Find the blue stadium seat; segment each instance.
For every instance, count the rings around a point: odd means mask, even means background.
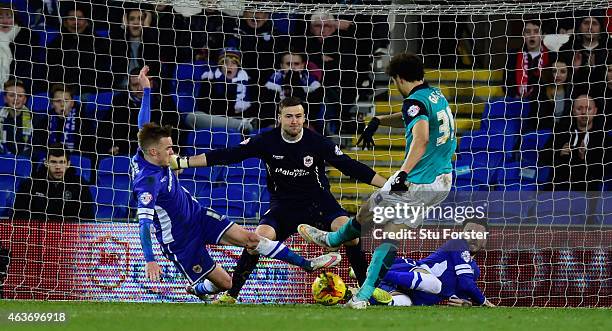
[[[108,113],[112,108],[113,92],[99,92],[96,94],[89,94],[83,95],[80,101],[83,105],[84,111],[83,116],[89,118],[94,118],[100,120],[105,119]]]
[[[479,130],[477,131],[467,132],[461,136],[459,148],[460,152],[494,151],[504,151],[509,157],[511,152],[515,148],[518,135],[510,135],[499,133],[488,133],[485,131]]]
[[[196,104],[196,100],[193,94],[173,94],[172,96],[173,100],[177,106],[177,110],[182,114],[184,113],[186,114],[193,113],[196,109],[195,110]]]
[[[477,152],[475,153],[462,153],[455,163],[454,168],[455,180],[454,189],[461,191],[487,191],[492,190],[490,185],[493,183],[494,176],[499,167],[503,165],[504,153]]]
[[[518,134],[521,130],[522,124],[522,120],[517,118],[483,118],[481,121],[481,126],[480,131],[491,133]]]
[[[491,99],[485,104],[485,108],[482,115],[482,119],[495,118],[523,118],[529,115],[530,109],[529,103],[517,98],[511,98],[504,97],[500,98],[495,98]]]
[[[213,189],[211,193],[211,207],[218,212],[231,218],[246,218],[255,217],[257,210],[257,204],[259,193],[249,190],[245,190],[239,186],[231,185],[233,186],[222,187]]]
[[[197,97],[199,92],[200,87],[200,83],[198,83],[202,81],[202,75],[205,71],[210,69],[208,63],[203,61],[198,61],[193,64],[183,64],[181,63],[177,64],[175,76],[176,80],[176,90],[177,94],[188,95],[192,96]]]
[[[98,184],[106,187],[110,187],[121,190],[130,190],[130,179],[129,175],[130,171],[130,158],[126,156],[114,156],[112,157],[105,158],[100,161],[98,172]]]
[[[38,93],[33,95],[29,98],[27,103],[27,107],[35,113],[43,114],[47,114],[51,108],[51,101],[47,93]]]
[[[264,184],[266,177],[266,173],[261,160],[254,158],[249,159],[245,160],[238,166],[227,166],[227,172],[225,176],[228,183],[256,184]]]
[[[535,165],[527,166],[519,162],[508,162],[503,167],[498,169],[495,175],[494,182],[497,186],[497,190],[512,191],[537,191],[540,185],[549,181],[551,171],[550,167],[536,167]]]
[[[17,191],[22,180],[26,178],[30,177],[32,165],[30,160],[10,155],[0,155],[0,217],[7,217],[13,204],[15,192]]]
[[[242,140],[242,134],[236,131],[214,128],[210,130],[193,131],[188,134],[186,142],[187,146],[193,146],[203,148],[210,148],[212,149],[229,147],[238,145]]]
[[[71,155],[70,158],[71,167],[75,168],[75,173],[80,176],[88,182],[91,182],[91,174],[94,169],[92,167],[91,161],[88,157],[84,157],[77,155]]]
[[[541,151],[550,139],[552,135],[552,131],[548,130],[539,130],[541,131],[530,132],[523,134],[521,138],[519,150],[516,156],[517,161],[520,161],[522,165],[530,166],[534,166],[537,164],[539,151]]]
[[[130,196],[130,192],[125,190],[119,190],[108,187],[100,187],[90,186],[90,191],[92,195],[93,199],[96,203],[96,219],[127,218],[129,214]]]

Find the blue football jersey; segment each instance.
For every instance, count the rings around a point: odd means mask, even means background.
[[[198,229],[200,217],[207,215],[215,217],[220,216],[207,214],[216,212],[202,207],[195,198],[191,196],[189,192],[180,185],[178,178],[170,168],[157,166],[146,161],[140,148],[131,161],[133,181],[133,191],[138,204],[137,214],[138,220],[147,219],[152,220],[157,238],[160,244],[168,244],[173,242],[184,243],[190,241],[190,233]]]
[[[472,258],[467,242],[462,239],[457,239],[448,241],[437,250],[426,258],[416,261],[409,259],[396,259],[392,268],[394,269],[403,269],[407,272],[413,268],[409,266],[426,268],[441,281],[442,285],[441,292],[437,295],[419,291],[409,290],[409,294],[412,300],[414,305],[431,305],[436,304],[445,299],[455,296],[469,300],[478,305],[484,304],[486,298],[477,286],[476,281],[480,275],[480,270],[477,264]],[[408,267],[402,268],[402,264]]]

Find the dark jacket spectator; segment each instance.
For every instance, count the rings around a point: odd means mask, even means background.
[[[542,76],[542,85],[538,94],[539,99],[531,102],[531,113],[529,116],[529,128],[533,130],[552,129],[566,121],[571,113],[571,99],[573,87],[571,83],[571,73],[570,69],[564,60],[559,59],[552,63],[552,67],[544,69]]]
[[[574,99],[572,111],[573,116],[568,128],[559,128],[540,154],[541,165],[549,165],[553,167],[551,189],[558,190],[589,191],[596,191],[601,189],[604,176],[605,165],[609,163],[612,158],[611,147],[612,149],[612,138],[603,129],[594,99],[583,93]]]
[[[112,111],[109,112],[108,117],[98,123],[98,149],[102,154],[121,155],[134,155],[137,149],[138,117],[138,113],[141,105],[143,93],[139,83],[137,74],[141,69],[135,68],[130,76],[129,92],[122,92],[115,95],[112,102]],[[157,93],[153,93],[151,101],[151,121],[165,125],[170,125],[178,129],[180,122],[180,118],[176,106],[171,98],[165,96],[161,96]],[[175,130],[175,134],[172,140],[178,143],[178,134]]]
[[[148,65],[153,76],[159,76],[161,67],[160,59],[159,30],[151,27],[153,16],[151,12],[145,10],[135,9],[129,9],[125,11],[123,26],[120,27],[115,24],[111,29],[110,35],[112,40],[111,51],[112,60],[113,84],[114,88],[124,90],[128,89],[129,73],[138,68]]]
[[[606,61],[610,47],[610,37],[603,30],[602,22],[599,17],[589,16],[582,19],[577,27],[576,32],[567,43],[562,46],[558,53],[570,60],[570,64],[573,68],[574,74],[573,83],[595,83],[594,78],[602,77],[605,72],[605,67]]]
[[[542,70],[550,65],[551,61],[551,55],[542,42],[542,38],[539,21],[529,21],[525,23],[523,31],[524,45],[522,49],[511,51],[508,55],[507,66],[505,72],[505,83],[506,95],[511,97],[524,98],[532,100],[538,99],[538,94],[541,84],[540,80]]]
[[[94,219],[94,207],[88,185],[79,177],[75,175],[74,170],[70,166],[68,155],[61,144],[50,145],[48,156],[44,164],[32,177],[25,180],[20,186],[16,194],[13,210],[12,219],[49,221],[88,221]]]
[[[223,28],[232,35],[225,44],[229,47],[232,47],[240,50],[242,54],[242,68],[246,70],[253,82],[264,84],[266,80],[274,71],[275,54],[279,51],[288,46],[289,38],[281,38],[279,33],[275,30],[269,13],[263,12],[258,12],[246,10],[243,15],[237,22],[229,20],[230,27]]]
[[[92,26],[83,9],[78,7],[68,10],[63,18],[61,34],[47,49],[47,62],[49,66],[49,80],[51,84],[59,84],[78,85],[80,89],[78,94],[95,93],[100,88],[110,88],[111,78],[108,55],[109,39],[94,36]]]

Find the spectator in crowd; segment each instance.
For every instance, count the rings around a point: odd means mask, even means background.
[[[125,9],[122,28],[115,25],[111,28],[112,49],[111,52],[112,59],[113,85],[115,89],[127,90],[129,83],[129,73],[137,68],[141,68],[145,65],[150,66],[152,75],[159,76],[161,67],[159,45],[159,34],[157,29],[151,27],[153,18],[153,14],[149,11],[143,10],[136,8]]]
[[[44,156],[46,155],[45,148],[50,145],[61,143],[70,154],[75,154],[82,155],[94,160],[96,155],[94,138],[95,130],[95,122],[91,119],[87,119],[81,115],[81,104],[75,100],[75,95],[73,89],[61,84],[57,84],[52,87],[50,95],[52,108],[50,113],[46,116],[42,116],[33,124],[37,129],[33,139],[35,149],[39,148]]]
[[[13,209],[12,219],[16,220],[65,221],[88,221],[94,219],[94,207],[88,185],[78,176],[70,165],[68,151],[60,144],[49,145],[48,154],[43,166],[36,171],[31,178],[27,178],[20,186],[16,194]]]
[[[567,43],[562,46],[559,52],[569,59],[571,59],[571,65],[573,68],[574,74],[573,83],[586,83],[588,82],[595,83],[595,79],[603,76],[606,60],[610,46],[609,37],[603,29],[603,25],[601,17],[595,16],[587,16],[582,18],[576,28],[576,33],[571,37]]]
[[[30,0],[28,9],[30,13],[31,17],[31,26],[39,29],[56,30],[57,32],[61,27],[60,8],[60,0]]]
[[[242,68],[246,70],[253,82],[263,85],[268,77],[274,72],[275,64],[274,66],[275,54],[281,49],[288,46],[289,38],[281,38],[274,27],[270,18],[270,13],[264,12],[258,12],[251,10],[245,10],[241,18],[229,28],[225,27],[226,30],[230,30],[231,36],[225,44],[229,47],[240,49],[242,56]]]
[[[602,101],[602,105],[601,106],[604,117],[604,125],[605,129],[609,132],[612,128],[612,58],[609,58],[607,62],[606,69],[606,74],[602,79],[603,83],[599,84],[600,85],[599,89]]]
[[[286,97],[291,96],[297,97],[305,101],[305,111],[310,122],[309,125],[319,132],[322,132],[323,123],[319,123],[320,117],[321,104],[323,97],[323,90],[320,83],[306,68],[305,54],[287,51],[279,55],[280,69],[275,71],[269,78],[265,85],[267,93],[265,93],[264,101],[266,101],[265,108],[271,108],[266,112],[267,116],[271,116],[272,124],[273,125],[276,104]]]
[[[251,88],[249,84],[249,75],[241,66],[241,52],[234,48],[225,48],[219,57],[217,67],[212,67],[201,76],[203,80],[196,105],[197,111],[188,114],[185,120],[188,126],[195,129],[225,128],[248,133],[257,129],[259,125],[257,118],[258,111],[256,105],[251,98]]]
[[[38,45],[38,40],[29,28],[21,25],[15,16],[15,12],[9,3],[0,3],[0,85],[2,85],[12,77],[17,77],[26,83],[31,91],[32,87],[31,82],[34,78],[42,78],[33,71],[34,63],[40,63],[39,55],[41,50]]]
[[[137,67],[130,72],[129,79],[129,91],[117,93],[113,96],[112,108],[107,117],[98,123],[98,150],[100,154],[121,155],[135,155],[138,145],[137,141],[138,123],[138,114],[142,100],[143,92],[138,80],[138,75],[141,69]],[[173,100],[167,96],[163,96],[158,93],[159,89],[157,82],[153,79],[152,84],[153,92],[151,100],[151,121],[165,125],[170,125],[175,128],[180,128],[180,117]],[[173,141],[178,141],[178,132],[175,130]]]
[[[541,82],[540,82],[542,70],[550,65],[551,62],[550,53],[543,44],[541,30],[541,22],[537,21],[525,21],[523,31],[524,44],[521,50],[511,51],[508,55],[507,66],[505,72],[505,83],[506,95],[519,98],[531,100],[537,100]]]
[[[62,27],[60,36],[50,44],[47,50],[47,62],[49,66],[49,78],[50,84],[65,84],[77,86],[81,89],[77,92],[83,99],[85,94],[94,94],[101,88],[110,88],[112,79],[109,69],[109,60],[108,55],[109,39],[94,36],[91,22],[86,15],[89,7],[80,5],[62,6],[62,11],[67,8],[62,17]]]
[[[542,83],[541,90],[538,95],[539,99],[531,103],[531,113],[528,119],[530,123],[529,128],[535,130],[548,129],[552,129],[566,121],[568,116],[570,115],[572,86],[571,81],[571,72],[570,68],[567,64],[566,60],[560,58],[553,62],[550,68],[545,68],[542,74]]]
[[[33,114],[26,106],[27,98],[25,86],[23,82],[19,80],[8,80],[4,85],[4,106],[0,111],[0,152],[9,153],[30,157],[32,153],[33,119]]]
[[[610,163],[611,157],[612,138],[603,130],[603,125],[594,98],[585,93],[581,92],[573,99],[572,110],[569,126],[555,131],[553,136],[545,147],[540,153],[540,159],[543,165],[553,166],[552,181],[549,189],[558,190],[587,191],[596,191],[601,190],[604,176],[605,165]]]
[[[328,133],[337,133],[340,129],[340,121],[344,122],[343,128],[346,132],[353,131],[355,125],[348,125],[355,122],[353,109],[357,99],[357,78],[358,68],[356,52],[356,42],[355,38],[344,37],[340,35],[339,22],[334,16],[320,12],[311,15],[305,37],[301,38],[293,37],[291,41],[296,49],[307,54],[308,67],[312,75],[321,76],[320,80],[325,90],[325,111],[324,116],[327,124],[332,124],[324,130]]]

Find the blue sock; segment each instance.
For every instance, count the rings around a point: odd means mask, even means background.
[[[196,294],[200,295],[207,294],[215,294],[219,292],[219,288],[213,284],[210,280],[206,279],[204,281],[197,284],[193,287],[196,293]]]
[[[378,246],[372,255],[372,259],[368,268],[366,279],[356,296],[358,300],[368,300],[372,295],[376,287],[380,281],[385,275],[390,267],[391,267],[395,257],[397,249],[397,244],[389,242],[385,242]]]
[[[348,222],[341,226],[338,230],[334,232],[330,232],[327,237],[328,244],[332,247],[337,247],[346,242],[355,239],[359,237],[361,233],[361,225],[352,216]]]
[[[298,266],[308,271],[311,271],[311,262],[308,260],[297,254],[283,244],[282,242],[274,241],[265,238],[261,238],[260,242],[256,249],[261,255],[268,257],[277,259],[288,263],[294,265]]]

